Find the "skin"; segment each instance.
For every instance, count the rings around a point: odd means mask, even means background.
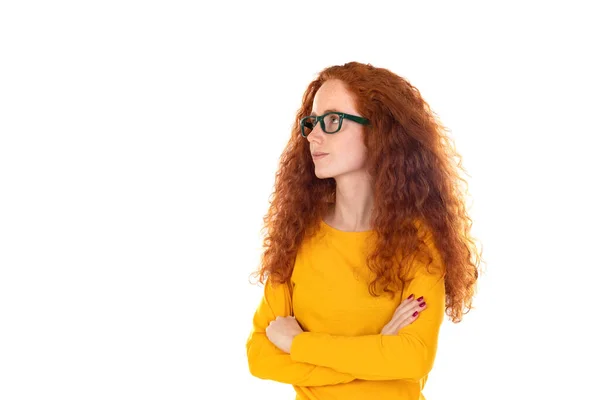
[[[318,159],[313,158],[316,176],[321,179],[334,178],[336,183],[336,202],[324,218],[324,222],[339,230],[357,232],[371,230],[370,221],[373,204],[373,180],[366,170],[367,149],[364,143],[365,131],[363,125],[344,119],[341,130],[334,134],[326,134],[318,124],[308,136],[311,154],[317,152],[330,153],[326,156]],[[318,89],[313,102],[312,115],[322,115],[328,111],[336,111],[361,116],[355,107],[353,95],[341,80],[328,80]],[[279,316],[266,327],[266,335],[273,344],[285,353],[290,353],[293,338],[303,331],[294,317],[289,316],[283,317]],[[392,318],[380,333],[384,335],[396,335],[399,330],[413,322],[426,307],[422,298],[408,297],[397,308]]]
[[[320,126],[315,127],[307,138],[310,144],[310,153],[322,152],[330,154],[322,158],[314,159],[316,177],[321,179],[332,178],[336,181],[336,203],[325,218],[325,222],[338,229],[345,231],[365,231],[371,229],[370,222],[373,204],[373,180],[366,170],[367,154],[367,149],[364,143],[365,128],[361,124],[345,119],[342,124],[342,128],[336,134],[328,134],[323,132]],[[312,115],[321,115],[330,110],[361,116],[355,106],[353,95],[348,90],[343,82],[338,80],[328,80],[318,89],[313,102]]]

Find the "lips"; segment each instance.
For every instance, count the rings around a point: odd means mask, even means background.
[[[312,154],[314,157],[319,156],[326,155],[330,153],[316,152]]]

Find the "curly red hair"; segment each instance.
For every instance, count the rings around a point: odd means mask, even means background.
[[[320,179],[316,177],[308,141],[301,136],[299,122],[305,116],[310,114],[315,94],[324,82],[330,79],[342,80],[353,95],[358,113],[371,121],[366,127],[364,138],[367,149],[367,168],[374,181],[374,205],[371,223],[376,234],[375,246],[367,261],[368,268],[377,276],[369,285],[370,294],[380,296],[381,290],[394,294],[403,282],[404,260],[420,252],[422,243],[414,220],[424,222],[445,265],[446,301],[446,312],[454,322],[460,322],[464,314],[471,309],[481,256],[470,233],[472,223],[464,203],[467,187],[466,181],[460,177],[461,161],[445,128],[414,86],[405,79],[386,69],[356,62],[349,63],[325,68],[307,87],[289,140],[280,158],[269,209],[263,220],[263,251],[259,269],[253,273],[263,284],[268,276],[275,283],[285,283],[291,276],[297,251],[305,236],[314,234],[319,222],[335,199],[335,182],[334,178]],[[397,254],[407,255],[399,261]]]

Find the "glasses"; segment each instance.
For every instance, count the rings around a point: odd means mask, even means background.
[[[343,120],[346,119],[364,125],[369,124],[369,120],[365,118],[349,114],[338,112],[328,112],[320,116],[309,116],[305,117],[300,121],[301,131],[301,135],[305,138],[309,135],[319,122],[323,132],[330,134],[336,133],[341,129]]]

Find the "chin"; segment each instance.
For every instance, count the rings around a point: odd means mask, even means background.
[[[321,179],[325,179],[330,178],[330,176],[322,173],[323,172],[315,171],[315,174],[317,178]]]
[[[321,170],[319,169],[315,169],[315,173],[316,177],[320,179],[325,179],[332,178],[336,175],[330,172]]]

